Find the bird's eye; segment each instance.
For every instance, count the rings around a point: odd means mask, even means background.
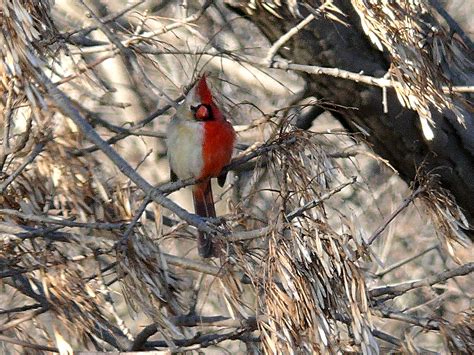
[[[205,104],[201,104],[197,106],[191,106],[191,111],[193,112],[195,119],[201,121],[205,121],[212,120],[212,111],[210,106]]]

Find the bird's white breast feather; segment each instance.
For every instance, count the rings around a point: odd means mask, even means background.
[[[174,117],[168,127],[167,137],[168,157],[171,168],[179,179],[196,178],[200,176],[203,167],[202,144],[203,146],[204,129],[203,124],[199,122],[182,119],[178,117]]]

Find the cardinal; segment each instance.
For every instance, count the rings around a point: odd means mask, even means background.
[[[211,186],[211,178],[217,177],[219,185],[223,186],[225,182],[225,174],[221,174],[223,169],[231,160],[236,135],[231,123],[226,120],[222,111],[217,104],[207,83],[206,75],[203,75],[189,93],[184,101],[179,107],[175,116],[171,119],[167,132],[168,160],[169,158],[171,180],[195,178],[200,181],[192,187],[192,191],[195,213],[203,217],[209,218],[216,217],[216,213]],[[218,251],[209,234],[198,231],[198,249],[200,256],[206,258],[217,256]]]

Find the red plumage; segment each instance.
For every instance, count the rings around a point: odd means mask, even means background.
[[[190,125],[189,120],[176,120],[169,129],[168,138],[172,137],[181,141],[168,143],[168,152],[171,168],[182,171],[187,171],[182,165],[173,167],[173,161],[176,165],[183,164],[196,165],[195,161],[184,158],[173,160],[173,155],[177,155],[185,149],[190,148],[189,152],[202,151],[201,161],[196,163],[200,167],[200,171],[192,172],[192,176],[203,181],[193,186],[193,196],[195,213],[205,218],[214,218],[216,215],[210,179],[219,176],[226,165],[230,162],[236,135],[232,126],[226,119],[214,100],[212,93],[207,84],[206,77],[204,74],[197,83],[195,93],[200,102],[198,106],[192,106],[194,124],[192,122],[190,127],[195,127],[196,134],[202,134],[202,141],[195,143],[195,140],[180,136],[180,128],[189,129]],[[219,248],[206,233],[199,232],[198,243],[199,254],[203,257],[217,256]],[[184,144],[199,144],[199,147],[183,147]],[[190,176],[178,175],[182,179]]]
[[[213,100],[212,94],[207,84],[206,77],[204,73],[198,82],[197,87],[197,92],[200,98],[202,104],[210,104],[214,101]]]
[[[213,198],[210,177],[217,177],[221,174],[223,167],[230,162],[235,139],[235,132],[232,126],[224,117],[214,101],[210,90],[207,84],[205,74],[198,82],[197,92],[200,97],[202,104],[210,105],[212,120],[204,121],[204,134],[202,151],[204,162],[200,178],[207,180],[196,185],[193,190],[193,196],[195,208],[195,213],[204,217],[212,218],[216,217],[216,213]],[[199,232],[198,246],[201,256],[206,257],[215,256],[218,252],[218,248],[205,233]]]

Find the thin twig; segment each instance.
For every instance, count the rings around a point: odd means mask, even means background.
[[[276,69],[281,69],[286,71],[291,70],[304,72],[309,74],[320,75],[325,75],[345,79],[351,80],[357,82],[363,83],[368,85],[382,87],[393,87],[391,80],[384,78],[378,78],[366,75],[359,73],[355,73],[337,68],[332,68],[309,65],[294,64],[282,60],[278,60],[271,63],[271,68]]]
[[[127,228],[122,237],[120,241],[119,241],[115,244],[116,246],[120,244],[126,244],[128,238],[131,234],[132,233],[134,228],[138,222],[144,212],[145,212],[146,208],[151,201],[151,200],[147,198],[143,201],[138,210],[135,214],[134,217],[127,227]]]
[[[406,282],[400,284],[394,285],[383,286],[372,289],[368,292],[371,297],[379,297],[385,295],[389,296],[386,298],[393,298],[401,295],[413,289],[426,286],[430,286],[447,280],[454,277],[466,275],[474,271],[474,262],[470,262],[452,270],[448,270],[438,274],[421,280],[417,280]]]
[[[402,312],[395,312],[384,309],[377,310],[379,311],[382,317],[400,321],[419,326],[425,329],[432,330],[439,330],[439,322],[432,319],[426,318],[416,317],[408,315]]]
[[[402,344],[401,340],[395,337],[380,330],[376,329],[373,330],[373,335],[378,338],[383,340],[398,347],[400,347]]]
[[[105,61],[114,57],[116,53],[112,53],[108,54],[96,59],[92,62],[87,64],[84,66],[78,67],[76,72],[77,73],[66,76],[59,80],[55,82],[55,85],[61,85],[70,81],[78,77],[82,74],[85,73],[90,70],[101,64]]]
[[[263,237],[267,235],[270,230],[270,226],[266,226],[261,228],[248,231],[240,231],[232,233],[232,235],[228,236],[225,237],[225,241],[230,242],[234,242],[245,241]]]
[[[441,3],[437,0],[428,0],[431,5],[439,14],[446,22],[450,28],[451,32],[456,32],[462,39],[468,47],[472,50],[474,46],[470,38],[465,34],[463,30],[459,25],[451,16],[445,9]]]
[[[14,276],[18,276],[23,274],[32,272],[46,267],[48,268],[60,265],[68,264],[68,263],[72,262],[74,263],[88,258],[97,257],[95,256],[110,253],[106,250],[104,251],[95,251],[94,254],[87,255],[80,255],[69,258],[62,260],[58,260],[50,262],[37,264],[26,267],[22,267],[16,266],[12,269],[0,270],[0,279]],[[90,241],[90,237],[86,239]]]
[[[191,15],[184,19],[175,22],[169,25],[163,27],[157,30],[153,31],[146,32],[129,38],[127,40],[121,41],[121,45],[124,47],[132,46],[140,42],[168,32],[196,21],[202,16],[207,9],[213,2],[213,0],[207,0],[202,6],[195,14]],[[72,54],[89,54],[113,50],[116,47],[112,44],[105,45],[93,46],[86,48],[82,48],[76,51],[71,51]]]
[[[383,232],[388,226],[406,207],[415,199],[417,195],[424,191],[424,187],[420,187],[411,193],[410,196],[404,199],[399,207],[385,219],[381,226],[373,233],[367,242],[368,245],[371,245]]]
[[[288,32],[281,36],[271,47],[268,51],[267,55],[265,60],[270,67],[275,55],[281,47],[302,29],[307,26],[310,22],[316,18],[314,14],[310,13],[312,14],[309,15],[299,23],[288,31]]]
[[[94,19],[97,24],[97,26],[104,34],[120,51],[125,57],[126,55],[126,50],[122,43],[121,42],[110,30],[106,25],[99,17],[95,15],[94,11],[82,0],[79,0],[79,3],[81,3],[83,7],[87,9],[88,13],[88,15]],[[130,68],[130,63],[128,63],[127,67]]]
[[[146,117],[133,126],[127,129],[111,129],[120,132],[114,136],[110,138],[105,142],[108,144],[114,144],[125,138],[126,138],[132,134],[134,130],[138,130],[154,120],[156,118],[162,115],[175,106],[169,104],[158,109],[151,113]],[[93,146],[85,148],[74,150],[71,152],[73,155],[80,156],[86,154],[91,153],[100,149],[97,145],[93,145]],[[180,101],[185,97],[182,95],[175,100],[176,102]],[[112,125],[108,125],[107,128],[113,127]]]
[[[332,189],[326,193],[318,199],[309,202],[303,206],[290,213],[286,217],[288,221],[290,221],[297,217],[300,217],[304,212],[317,206],[321,204],[330,198],[337,193],[341,191],[346,187],[353,184],[357,181],[357,177],[353,176],[350,181],[344,183]]]
[[[392,265],[381,271],[376,273],[377,278],[378,277],[382,277],[386,274],[414,260],[419,257],[420,257],[433,250],[439,247],[439,243],[437,243],[418,253],[414,255],[397,262]]]
[[[6,102],[5,106],[3,110],[3,119],[4,123],[3,134],[3,139],[2,150],[0,154],[0,171],[2,170],[5,163],[7,157],[10,152],[10,132],[12,113],[12,108],[11,110],[13,100],[14,92],[15,79],[11,79],[8,85],[8,93]]]
[[[48,308],[42,308],[36,309],[28,314],[24,314],[17,318],[12,320],[9,322],[1,325],[0,328],[0,333],[1,333],[11,328],[15,327],[24,322],[32,319],[39,315],[44,313],[48,311]]]
[[[374,329],[372,332],[374,336],[378,338],[396,346],[397,346],[396,353],[398,353],[403,343],[401,340],[396,337],[378,329]],[[422,354],[434,354],[438,355],[439,353],[431,351],[427,349],[419,347],[418,349],[419,349]]]
[[[86,138],[97,146],[116,166],[119,170],[131,180],[152,199],[157,203],[168,209],[190,224],[196,227],[203,232],[214,233],[214,230],[207,225],[202,218],[194,214],[188,212],[172,201],[164,196],[160,190],[156,189],[150,184],[129,165],[113,148],[103,140],[93,128],[82,116],[76,108],[71,103],[66,95],[54,85],[51,81],[39,68],[34,71],[37,80],[46,90],[51,99],[55,102],[58,107],[63,114],[71,119],[79,127]]]
[[[185,258],[179,257],[174,255],[163,253],[163,255],[166,259],[166,262],[172,265],[180,267],[189,270],[200,272],[211,275],[216,276],[223,274],[223,270],[220,268],[204,263]]]
[[[279,49],[295,35],[305,27],[313,20],[321,15],[324,10],[329,6],[333,4],[331,0],[327,0],[321,5],[316,9],[310,8],[311,14],[309,15],[299,23],[288,31],[288,32],[283,35],[272,45],[267,54],[265,61],[270,65]]]
[[[12,216],[20,218],[24,220],[37,222],[44,223],[55,224],[70,227],[89,228],[94,229],[111,230],[120,229],[124,227],[127,223],[114,223],[92,222],[88,223],[76,222],[71,220],[61,219],[57,219],[49,217],[22,213],[16,210],[8,209],[0,209],[0,215],[5,215]]]
[[[474,93],[474,86],[460,86],[444,87],[443,85],[443,92],[446,93],[456,92],[461,93]]]
[[[0,315],[6,314],[10,314],[17,313],[39,308],[43,306],[42,305],[37,303],[36,304],[21,306],[9,309],[4,310],[0,310]]]
[[[9,337],[2,335],[0,335],[0,341],[7,343],[19,345],[26,348],[29,348],[37,350],[54,352],[55,353],[59,353],[59,350],[56,348],[31,343],[14,338]]]
[[[184,326],[188,327],[203,326],[228,327],[241,327],[256,328],[257,317],[250,317],[246,319],[234,319],[229,317],[221,316],[209,316],[187,315],[169,318],[176,326]]]
[[[106,24],[114,21],[123,16],[128,12],[132,10],[142,4],[146,0],[140,0],[124,8],[124,9],[114,14],[111,14],[100,19],[100,23]],[[65,33],[62,35],[73,42],[74,42],[74,38],[72,36],[82,37],[86,36],[91,32],[98,29],[100,27],[96,25],[92,25],[87,27],[86,27],[74,32]]]
[[[0,194],[3,194],[5,190],[21,173],[29,164],[33,162],[36,157],[41,153],[45,145],[44,143],[38,143],[30,154],[23,162],[13,173],[9,175],[7,179],[0,184]]]

